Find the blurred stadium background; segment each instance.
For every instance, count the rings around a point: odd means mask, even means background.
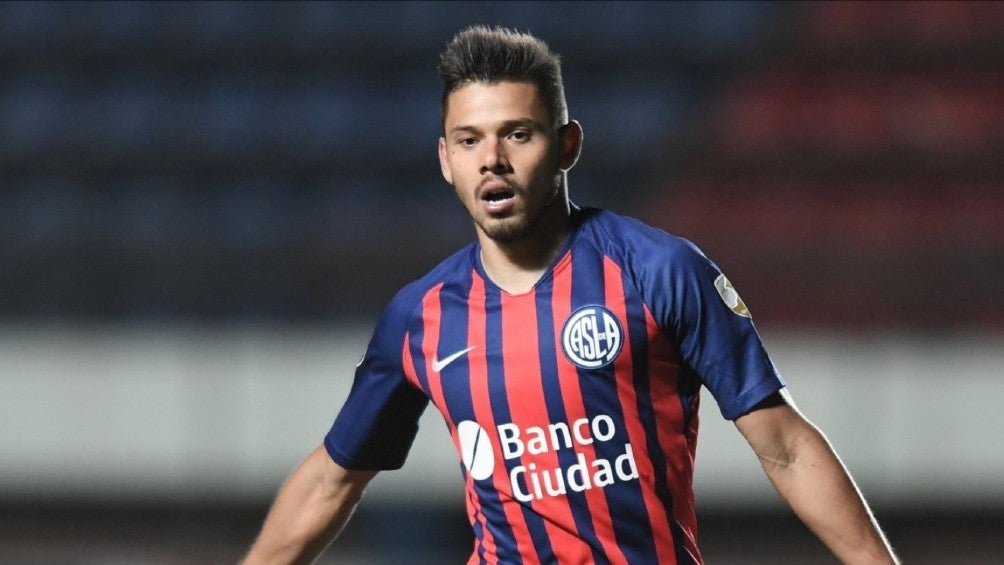
[[[587,131],[583,157],[570,179],[578,203],[615,208],[692,239],[722,266],[742,293],[803,410],[824,429],[856,477],[903,557],[910,563],[1000,563],[1004,518],[1004,299],[1004,3],[563,3],[325,3],[0,3],[0,535],[0,563],[233,563],[253,537],[277,487],[300,458],[320,440],[346,393],[354,364],[383,305],[396,289],[472,238],[472,229],[438,172],[434,147],[439,134],[437,53],[457,29],[472,23],[507,25],[539,34],[564,56],[569,107]],[[405,470],[378,477],[351,525],[325,559],[333,563],[459,563],[470,549],[456,464],[439,417],[430,412]],[[828,563],[821,547],[777,500],[740,438],[706,401],[697,467],[702,546],[710,563]]]

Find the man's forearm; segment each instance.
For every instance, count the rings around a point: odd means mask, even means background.
[[[805,430],[795,440],[796,444],[791,446],[791,459],[773,460],[761,457],[764,468],[775,487],[800,518],[830,549],[843,563],[898,563],[890,546],[849,474],[821,432],[807,422]]]
[[[269,564],[291,564],[310,563],[325,549],[347,522],[361,495],[364,487],[376,472],[346,471],[332,462],[322,447],[317,447],[297,468],[280,491],[267,516],[261,532],[244,561],[244,565]]]

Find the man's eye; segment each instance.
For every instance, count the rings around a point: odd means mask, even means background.
[[[458,144],[462,146],[468,147],[472,146],[477,142],[476,138],[469,137],[467,138],[463,138],[458,140]]]
[[[524,131],[513,131],[509,136],[512,140],[521,142],[526,141],[530,139],[530,132]]]

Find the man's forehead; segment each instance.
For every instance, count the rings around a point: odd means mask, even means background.
[[[452,125],[472,119],[500,116],[508,112],[518,114],[505,117],[505,119],[529,119],[546,123],[549,119],[549,112],[540,95],[538,87],[533,82],[517,81],[504,81],[494,82],[472,81],[461,86],[451,92],[447,99],[445,122]]]

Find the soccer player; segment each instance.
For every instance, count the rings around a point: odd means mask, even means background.
[[[394,296],[375,329],[349,395],[323,442],[301,463],[282,488],[245,563],[305,563],[316,558],[344,525],[366,486],[378,471],[402,467],[416,431],[419,417],[430,401],[442,413],[459,456],[474,541],[469,563],[700,563],[692,487],[700,388],[708,387],[724,417],[735,422],[783,499],[842,562],[895,564],[896,558],[856,486],[823,435],[794,406],[754,327],[748,310],[723,273],[691,243],[610,211],[578,207],[569,201],[567,174],[579,157],[584,131],[568,117],[558,59],[540,39],[508,30],[471,27],[456,35],[441,56],[443,134],[437,147],[442,172],[473,220],[477,239]]]

